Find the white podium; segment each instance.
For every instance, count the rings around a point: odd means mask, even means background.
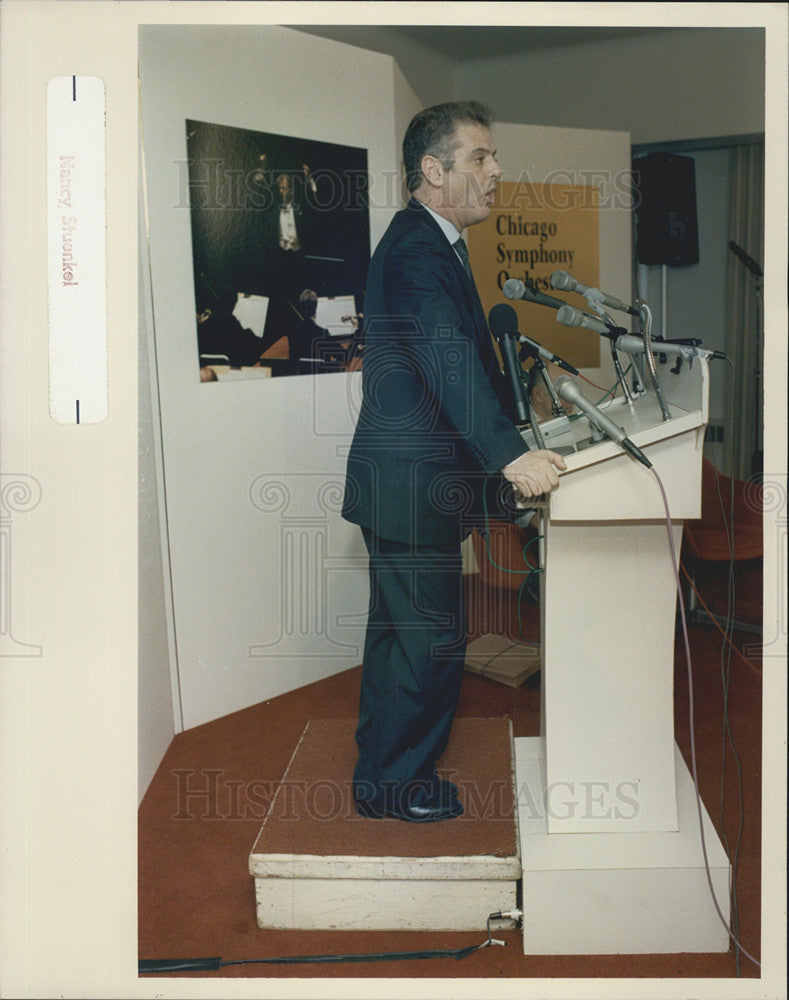
[[[566,468],[543,513],[542,670],[541,737],[515,741],[523,870],[524,951],[528,954],[627,953],[728,950],[729,937],[708,892],[694,788],[674,741],[673,690],[676,589],[664,503],[655,475],[610,440],[594,441],[586,417],[556,420],[539,425],[547,447],[565,451]],[[708,409],[707,360],[697,357],[672,372],[673,362],[658,366],[661,386],[672,417],[663,421],[658,399],[649,391],[629,403],[620,399],[605,407],[606,413],[648,457],[665,486],[677,558],[684,519],[700,517],[701,460]],[[718,903],[728,921],[729,861],[702,806],[708,857]],[[594,402],[594,389],[583,393]]]

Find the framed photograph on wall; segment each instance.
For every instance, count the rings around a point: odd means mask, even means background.
[[[248,374],[291,375],[343,371],[360,364],[360,321],[370,250],[367,150],[359,148],[186,119],[189,201],[191,216],[196,322],[202,381],[212,381],[236,370],[255,369]],[[321,326],[322,316],[333,321]]]

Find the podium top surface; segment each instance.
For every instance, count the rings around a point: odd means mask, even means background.
[[[615,442],[594,432],[587,417],[583,414],[553,419],[539,425],[545,447],[563,454],[568,469],[560,474],[560,486],[548,495],[548,508],[551,521],[618,521],[661,520],[665,518],[665,509],[653,473]],[[703,431],[708,419],[708,369],[705,359],[695,358],[693,365],[674,373],[668,366],[662,366],[658,374],[671,419],[664,420],[658,400],[653,392],[642,393],[631,402],[618,398],[600,408],[651,461],[666,490],[671,518],[682,520],[700,516]],[[532,432],[529,428],[522,434],[529,447],[539,447]],[[595,402],[595,390],[582,386],[585,397]]]

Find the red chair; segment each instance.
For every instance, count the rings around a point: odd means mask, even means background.
[[[702,458],[701,519],[685,521],[683,537],[683,561],[691,577],[691,585],[687,602],[688,620],[705,623],[707,614],[721,625],[761,635],[763,630],[755,625],[739,621],[732,621],[699,608],[695,590],[695,571],[700,563],[740,561],[761,558],[763,554],[762,515],[762,491],[761,484],[734,479],[734,509],[731,504],[732,479],[721,474],[708,459]]]

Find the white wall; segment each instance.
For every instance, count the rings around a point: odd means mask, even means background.
[[[169,571],[166,567],[166,539],[163,535],[164,486],[158,413],[158,390],[155,380],[155,353],[153,337],[152,303],[149,271],[144,257],[138,284],[140,331],[138,381],[138,477],[139,489],[138,512],[138,713],[138,796],[141,800],[180,723],[175,717],[171,663],[175,663],[174,638]],[[145,246],[143,199],[140,191],[140,248]]]
[[[200,384],[197,376],[189,210],[183,197],[186,118],[366,148],[371,178],[371,237],[374,246],[400,201],[391,180],[400,158],[395,126],[414,111],[417,101],[389,58],[276,27],[141,27],[140,68],[157,371],[162,424],[163,468],[177,655],[177,685],[184,727],[188,728],[359,664],[367,597],[366,559],[358,530],[338,517],[346,449],[354,425],[359,379],[342,374]]]
[[[764,131],[764,33],[763,29],[685,28],[634,37],[596,41],[591,28],[588,44],[537,52],[478,59],[459,66],[456,76],[456,93],[473,94],[491,104],[499,116],[508,120],[555,126],[628,131],[634,144],[750,134]]]
[[[395,102],[395,118],[394,122],[397,162],[397,167],[402,176],[400,188],[401,201],[404,205],[410,197],[405,181],[404,172],[402,168],[402,141],[409,123],[416,114],[426,105],[421,102],[412,88],[408,80],[396,62],[393,64],[394,74]]]
[[[403,75],[407,79],[422,107],[455,99],[455,74],[457,62],[398,32],[396,23],[391,26],[373,25],[322,25],[297,25],[298,31],[345,43],[360,48],[392,56]],[[409,13],[401,8],[397,13],[401,15]]]
[[[634,144],[759,133],[764,130],[764,29],[749,27],[664,28],[645,35],[600,40],[592,23],[588,26],[587,43],[466,60],[447,59],[398,31],[397,23],[387,27],[372,25],[325,25],[299,26],[299,30],[392,55],[425,107],[446,100],[472,97],[490,104],[500,119],[561,127],[629,131]],[[499,24],[510,15],[505,4]],[[517,5],[510,5],[513,20],[517,20]],[[758,20],[759,10],[754,6],[753,21]],[[468,30],[472,36],[476,27],[469,23]],[[643,25],[660,29],[662,24]]]

